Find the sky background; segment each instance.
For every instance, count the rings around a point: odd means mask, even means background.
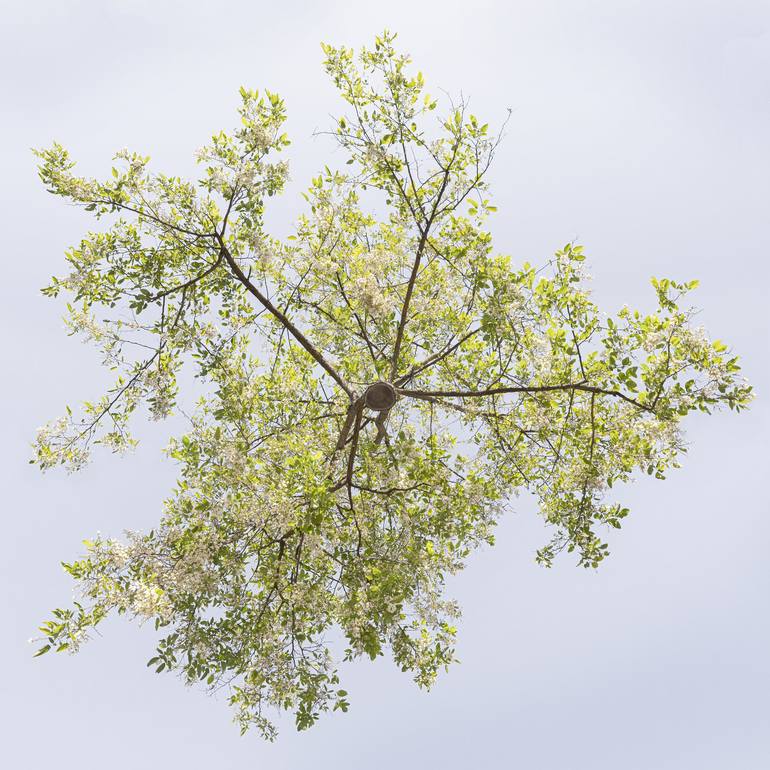
[[[1,481],[4,490],[0,707],[3,764],[10,768],[317,768],[526,768],[530,770],[721,770],[770,768],[770,667],[768,450],[770,365],[768,294],[770,239],[770,3],[744,1],[442,2],[192,2],[5,0],[0,31],[0,215],[5,255],[0,297],[3,338]],[[597,571],[579,569],[568,556],[549,571],[534,564],[534,552],[548,537],[530,501],[521,497],[498,529],[497,546],[477,554],[450,587],[464,609],[456,664],[426,696],[385,658],[343,668],[353,709],[324,717],[311,731],[298,734],[286,718],[277,744],[265,744],[255,732],[241,739],[224,698],[211,698],[143,666],[154,650],[152,629],[117,619],[79,653],[33,659],[29,639],[53,607],[69,603],[72,583],[58,562],[78,558],[83,537],[153,527],[176,470],[161,454],[169,424],[152,424],[136,453],[122,459],[100,453],[81,474],[41,473],[27,463],[36,427],[79,400],[96,396],[107,381],[96,351],[64,335],[61,303],[44,299],[37,290],[64,267],[63,252],[90,226],[87,217],[42,189],[29,148],[62,141],[87,174],[109,174],[113,152],[125,146],[153,156],[153,167],[184,176],[194,172],[193,152],[215,131],[234,125],[238,86],[269,87],[288,102],[292,183],[268,214],[277,232],[285,232],[301,209],[300,190],[337,152],[330,139],[312,137],[342,105],[321,69],[320,40],[359,48],[385,27],[395,30],[436,94],[440,88],[470,96],[472,111],[493,126],[513,114],[490,177],[498,211],[492,223],[497,250],[539,264],[571,238],[586,245],[596,298],[605,310],[652,307],[651,275],[702,280],[695,297],[704,327],[739,353],[758,396],[749,413],[691,417],[685,428],[692,447],[683,467],[663,483],[642,479],[622,491],[633,514],[610,540],[612,555]]]

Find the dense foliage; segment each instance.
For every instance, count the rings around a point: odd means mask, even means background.
[[[41,178],[50,191],[92,212],[104,225],[66,253],[70,271],[43,291],[52,297],[67,292],[69,330],[94,342],[117,379],[108,393],[40,430],[35,459],[43,469],[62,464],[77,470],[98,443],[117,453],[133,446],[130,418],[144,408],[155,421],[177,410],[180,369],[189,366],[207,390],[189,417],[189,432],[171,440],[168,453],[180,466],[179,482],[153,532],[87,542],[87,556],[65,567],[79,585],[82,601],[53,613],[40,652],[78,648],[93,626],[112,610],[152,621],[164,632],[150,664],[228,691],[240,722],[273,737],[270,708],[294,710],[299,729],[311,725],[323,710],[349,707],[330,648],[341,638],[346,659],[388,653],[425,688],[452,659],[457,606],[443,595],[444,581],[480,543],[492,543],[494,525],[516,492],[531,491],[555,534],[536,556],[546,566],[563,550],[574,552],[580,565],[594,568],[608,553],[600,529],[619,526],[628,512],[610,490],[638,469],[661,478],[681,455],[680,422],[690,411],[745,407],[751,395],[726,347],[691,325],[692,313],[682,302],[696,282],[653,281],[658,308],[648,316],[625,308],[613,318],[599,313],[585,286],[583,248],[567,243],[542,270],[495,253],[485,221],[492,210],[485,178],[499,140],[460,103],[442,112],[387,33],[360,53],[324,45],[325,66],[348,107],[331,132],[347,156],[345,171],[326,168],[306,192],[307,209],[289,240],[277,241],[264,226],[265,201],[281,192],[287,177],[284,103],[276,94],[242,90],[239,129],[215,135],[197,154],[202,178],[192,182],[150,171],[148,158],[124,150],[106,181],[77,176],[67,151],[57,144],[39,152]]]

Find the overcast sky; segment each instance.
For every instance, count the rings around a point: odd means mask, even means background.
[[[0,304],[4,338],[2,459],[5,549],[0,569],[3,615],[0,726],[3,765],[12,768],[340,768],[526,768],[530,770],[766,770],[770,765],[770,669],[768,448],[770,189],[770,3],[745,1],[459,2],[452,0],[283,2],[9,1],[3,3],[0,48],[3,267]],[[99,454],[81,474],[41,473],[27,463],[35,428],[79,400],[97,395],[105,380],[95,351],[64,335],[61,304],[43,298],[37,289],[63,267],[63,249],[78,240],[89,220],[40,185],[29,148],[57,140],[69,147],[85,173],[108,174],[113,152],[125,146],[152,156],[154,167],[175,174],[193,172],[193,152],[216,130],[233,126],[238,86],[267,87],[285,97],[290,116],[292,184],[269,212],[276,229],[283,232],[301,209],[299,192],[336,151],[328,139],[311,137],[342,106],[321,68],[320,40],[358,47],[386,27],[396,32],[433,89],[469,95],[474,113],[494,125],[512,108],[512,119],[492,172],[496,248],[519,261],[540,262],[573,237],[586,246],[596,297],[606,311],[628,305],[651,308],[651,275],[702,280],[696,296],[704,326],[739,352],[758,395],[751,412],[691,418],[686,428],[691,447],[684,466],[665,482],[640,481],[623,491],[633,515],[610,540],[612,555],[598,571],[579,570],[568,557],[547,572],[532,557],[548,537],[530,502],[521,497],[498,530],[498,546],[478,554],[450,587],[464,608],[456,665],[426,696],[385,658],[344,668],[352,711],[324,717],[314,729],[300,734],[284,719],[277,744],[264,744],[256,733],[240,738],[227,704],[143,667],[154,650],[152,630],[118,618],[76,656],[31,657],[30,637],[52,608],[69,602],[72,584],[58,563],[78,557],[83,537],[153,527],[175,471],[162,457],[163,423],[142,431],[143,445],[126,459]]]

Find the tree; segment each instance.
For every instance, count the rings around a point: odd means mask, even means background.
[[[77,176],[67,151],[58,144],[38,152],[42,182],[106,224],[66,253],[71,272],[43,290],[50,297],[69,291],[68,328],[94,342],[117,377],[113,389],[39,431],[35,460],[44,470],[60,463],[77,470],[96,444],[119,453],[134,446],[129,421],[138,410],[159,421],[178,409],[180,372],[186,364],[204,387],[185,435],[171,440],[167,453],[179,463],[180,478],[154,531],[87,542],[87,556],[64,567],[78,583],[83,600],[53,613],[39,651],[76,649],[111,610],[154,622],[163,635],[149,664],[228,691],[240,724],[274,738],[270,708],[294,710],[299,729],[311,726],[323,710],[349,708],[331,653],[333,634],[343,639],[345,659],[389,654],[425,688],[452,659],[458,606],[444,597],[444,582],[481,543],[492,543],[495,523],[520,489],[533,493],[555,535],[536,556],[547,567],[560,551],[574,552],[580,566],[597,567],[609,550],[598,534],[604,526],[618,528],[629,510],[607,497],[638,468],[661,479],[684,450],[678,427],[686,414],[722,406],[744,409],[752,395],[727,347],[691,325],[693,313],[681,301],[697,284],[653,279],[658,308],[649,316],[624,308],[614,318],[600,313],[585,287],[583,247],[569,242],[541,270],[496,254],[484,222],[492,211],[486,179],[499,139],[460,102],[436,119],[437,105],[387,32],[359,54],[324,44],[325,67],[348,107],[330,131],[347,156],[346,171],[325,168],[305,194],[309,208],[285,243],[271,236],[265,225],[265,202],[282,191],[287,176],[284,102],[275,94],[241,89],[240,128],[218,134],[196,155],[204,173],[195,183],[149,171],[149,158],[123,150],[106,182]]]

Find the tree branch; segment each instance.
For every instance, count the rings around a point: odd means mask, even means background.
[[[643,404],[619,391],[601,388],[580,383],[569,383],[560,385],[501,387],[496,387],[475,391],[443,390],[431,391],[396,388],[396,392],[400,395],[415,398],[427,399],[432,398],[478,398],[493,395],[512,393],[521,393],[525,394],[564,391],[582,391],[590,393],[617,397],[645,411],[654,412],[651,407]]]
[[[352,389],[322,354],[290,320],[287,316],[271,303],[269,299],[249,280],[228,250],[221,235],[217,233],[215,237],[219,244],[221,253],[234,274],[243,285],[295,338],[300,344],[323,369],[330,375],[353,401],[355,396]]]
[[[417,277],[422,257],[427,241],[428,235],[436,214],[439,205],[449,180],[452,162],[450,162],[445,171],[443,181],[438,191],[430,216],[423,227],[419,227],[421,235],[408,283],[405,297],[397,330],[391,365],[391,379],[395,378],[398,371],[398,364],[403,335],[408,316],[408,311]],[[455,149],[455,155],[458,147],[457,143]]]

